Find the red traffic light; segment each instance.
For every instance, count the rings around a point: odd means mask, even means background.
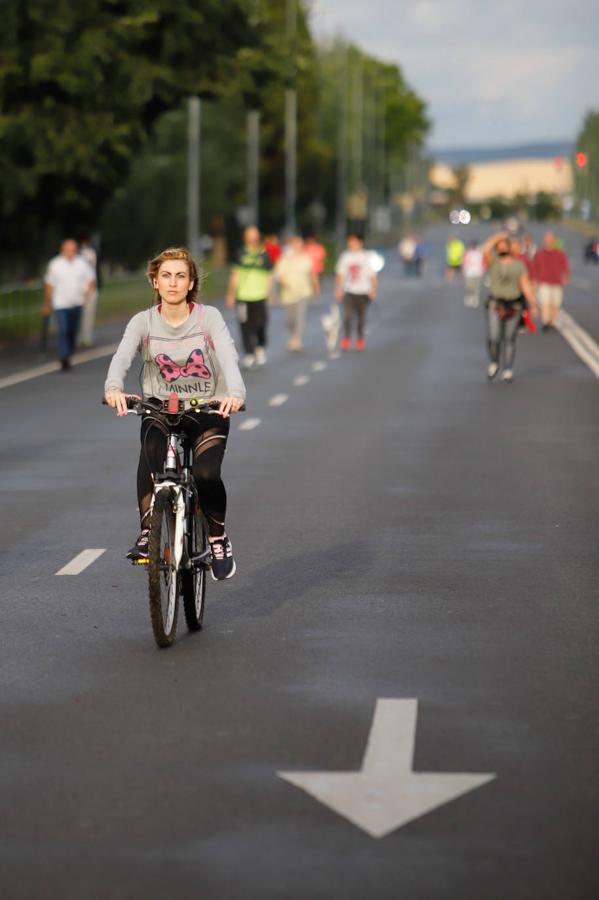
[[[582,152],[577,152],[575,158],[576,166],[580,168],[584,168],[587,164],[588,158],[586,153]]]

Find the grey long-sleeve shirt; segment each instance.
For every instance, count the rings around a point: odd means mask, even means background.
[[[162,317],[157,306],[137,314],[129,321],[119,346],[111,361],[104,389],[124,389],[124,380],[138,351],[143,359],[142,396],[166,399],[173,390],[183,399],[195,397],[205,400],[219,400],[228,395],[245,401],[246,390],[238,365],[238,355],[231,335],[220,312],[214,307],[190,303],[190,314],[187,320],[178,327],[171,326]]]

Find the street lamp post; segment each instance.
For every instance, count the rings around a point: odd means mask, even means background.
[[[259,144],[260,114],[259,110],[250,110],[247,115],[247,200],[250,213],[250,224],[259,225]]]
[[[187,183],[187,243],[192,256],[197,259],[202,259],[202,249],[200,237],[200,137],[201,115],[201,102],[199,96],[194,96],[189,99],[188,106],[188,160]]]
[[[292,72],[293,84],[285,91],[285,230],[288,235],[296,232],[297,169],[297,93],[295,83],[296,79],[295,56],[295,44],[297,29],[297,0],[286,0],[287,36],[292,56]]]

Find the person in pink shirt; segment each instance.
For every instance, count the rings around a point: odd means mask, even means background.
[[[544,235],[542,248],[537,251],[533,260],[533,278],[538,290],[538,298],[541,310],[541,318],[544,332],[555,326],[558,313],[563,301],[563,287],[569,283],[570,277],[570,270],[567,256],[564,251],[556,247],[555,237],[552,232],[548,232]]]
[[[314,235],[308,234],[304,241],[304,250],[312,260],[313,270],[314,274],[319,277],[323,274],[327,255],[326,249],[322,243],[320,243]]]

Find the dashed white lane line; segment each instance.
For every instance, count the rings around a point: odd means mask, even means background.
[[[294,378],[293,382],[294,386],[304,386],[310,381],[310,377],[307,375],[299,375]]]
[[[317,361],[313,363],[311,368],[313,372],[319,372],[324,371],[327,367],[327,363],[323,361]]]
[[[254,429],[261,424],[262,419],[258,418],[248,418],[241,422],[239,426],[239,430],[245,431],[249,431]]]
[[[283,405],[288,399],[290,395],[282,393],[283,394],[276,394],[271,397],[269,401],[269,406],[274,407],[278,407]]]
[[[60,370],[61,366],[58,361],[53,361],[39,366],[33,367],[6,377],[0,379],[0,390],[6,388],[11,387],[22,382],[46,375]],[[74,355],[72,359],[72,364],[77,365],[97,359],[113,355],[116,351],[118,344],[110,344],[80,352]]]
[[[586,364],[596,377],[599,378],[599,347],[590,334],[577,323],[569,314],[562,310],[560,310],[556,325],[562,335],[582,361]]]
[[[82,551],[61,569],[54,574],[59,575],[78,575],[87,568],[103,554],[106,552],[105,549],[86,549]]]

